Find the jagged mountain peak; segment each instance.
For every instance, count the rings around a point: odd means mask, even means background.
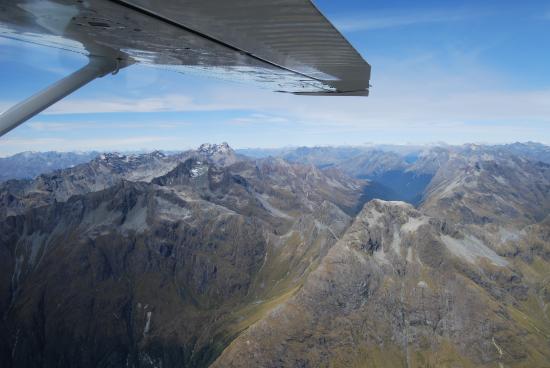
[[[192,157],[178,164],[174,169],[162,176],[156,178],[151,182],[161,185],[169,185],[188,184],[190,179],[198,179],[208,174],[211,167],[215,168],[215,165],[206,160],[195,157]]]
[[[239,161],[239,157],[231,147],[225,142],[219,144],[215,144],[207,143],[201,144],[196,151],[198,155],[204,157],[208,160],[219,166],[228,166],[233,164]]]
[[[444,221],[427,216],[406,203],[375,200],[368,203],[342,237],[329,251],[318,268],[311,273],[300,291],[233,341],[212,366],[221,367],[273,366],[292,366],[303,357],[307,357],[307,367],[335,365],[353,367],[372,358],[363,351],[375,351],[380,360],[389,362],[380,366],[397,367],[405,365],[409,348],[422,358],[421,365],[416,362],[411,367],[429,366],[423,362],[433,362],[433,366],[445,366],[445,362],[454,360],[467,363],[458,366],[493,366],[502,360],[508,366],[519,366],[526,361],[528,366],[542,366],[532,356],[545,347],[542,342],[532,344],[525,339],[526,333],[534,337],[540,330],[526,330],[522,328],[532,317],[516,311],[517,306],[527,299],[526,279],[509,268],[510,263],[488,246],[483,239],[448,226]],[[350,336],[352,346],[362,346],[355,351],[341,342]],[[506,348],[507,357],[501,353]]]
[[[142,161],[150,159],[161,159],[166,157],[166,155],[160,151],[157,150],[149,153],[137,154],[129,153],[131,154],[126,154],[118,152],[108,152],[100,154],[94,161],[101,162],[131,162]]]
[[[234,151],[229,145],[227,142],[221,142],[223,143],[219,144],[204,143],[200,145],[197,151],[202,154],[210,155],[234,153]]]
[[[422,209],[431,215],[448,218],[463,224],[476,224],[482,226],[490,224],[498,224],[517,227],[522,227],[533,221],[539,221],[547,214],[550,207],[547,190],[550,180],[550,166],[542,162],[532,161],[489,146],[472,153],[466,154],[459,152],[450,156],[448,161],[437,172],[426,191]]]
[[[383,265],[400,259],[411,264],[418,262],[422,265],[431,265],[436,268],[434,261],[452,263],[453,259],[467,265],[476,265],[491,264],[495,267],[505,267],[509,262],[496,253],[492,246],[484,237],[470,232],[444,220],[426,215],[409,204],[397,201],[374,200],[366,204],[344,239],[350,246],[372,253],[376,261]]]
[[[522,157],[497,146],[456,147],[416,150],[408,156],[373,150],[356,157],[357,151],[317,148],[296,160],[274,157],[246,160],[225,144],[202,144],[198,149],[166,156],[159,151],[145,154],[106,154],[93,161],[30,180],[7,183],[0,187],[0,310],[4,316],[0,337],[8,348],[0,350],[0,360],[8,366],[54,364],[61,361],[81,367],[101,356],[100,364],[138,366],[210,366],[217,367],[280,366],[412,366],[543,366],[548,359],[550,285],[546,284],[550,260],[548,200],[550,165],[539,162],[537,146]],[[399,201],[369,200],[363,192],[375,182],[386,183],[402,180],[402,191],[424,180],[432,183],[418,207]],[[353,176],[373,175],[369,181],[351,178],[341,173],[344,162]]]

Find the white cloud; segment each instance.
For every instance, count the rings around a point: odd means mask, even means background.
[[[345,32],[365,31],[419,25],[419,24],[440,23],[446,23],[466,20],[481,15],[472,12],[454,9],[455,10],[426,10],[422,11],[414,10],[415,11],[385,12],[368,13],[360,15],[354,15],[338,19],[334,22],[338,28]]]
[[[513,76],[501,75],[479,62],[479,50],[451,50],[453,62],[442,65],[437,55],[427,52],[397,60],[370,58],[374,68],[371,96],[366,98],[352,98],[313,97],[274,93],[251,86],[224,83],[212,84],[198,92],[170,93],[144,98],[132,98],[130,93],[123,97],[104,95],[96,99],[71,96],[46,111],[47,117],[26,124],[33,129],[16,131],[0,139],[0,154],[30,149],[79,150],[93,149],[108,150],[151,148],[179,149],[212,140],[229,140],[239,146],[283,146],[289,144],[357,144],[368,141],[393,143],[446,141],[450,143],[477,142],[505,142],[517,140],[535,140],[550,144],[550,89],[521,89],[517,87]],[[186,111],[231,112],[226,115],[216,114],[220,119],[219,128],[205,128],[195,125],[191,136],[185,129],[177,131],[177,126],[201,123],[162,121],[163,114],[151,115],[152,123],[144,122],[120,121],[128,117],[121,115],[106,115],[113,120],[111,127],[134,129],[131,134],[144,135],[139,129],[165,127],[163,131],[155,132],[155,137],[142,137],[122,139],[109,138],[105,140],[99,137],[108,137],[105,121],[63,122],[71,117],[56,117],[52,115],[104,113],[145,112],[182,112],[181,116],[186,119]],[[38,137],[57,132],[71,131],[72,135],[83,138],[72,140],[50,140]],[[143,89],[137,88],[134,92],[145,93]],[[169,73],[169,77],[186,78]],[[178,139],[172,138],[173,134],[181,134]],[[36,139],[15,138],[32,136]],[[157,83],[163,83],[161,74]]]
[[[42,112],[42,114],[49,115],[82,114],[107,113],[131,113],[164,112],[217,111],[236,110],[250,107],[251,101],[236,103],[226,104],[220,101],[209,101],[208,98],[201,98],[202,102],[197,102],[197,98],[182,94],[166,94],[157,97],[137,98],[123,98],[110,96],[106,96],[95,98],[78,98],[73,96],[69,96],[53,105]],[[4,111],[18,102],[15,101],[0,101],[0,111]]]
[[[168,94],[162,96],[137,99],[126,98],[106,97],[94,99],[67,98],[59,102],[43,112],[50,115],[103,113],[140,112],[173,112],[196,111],[215,111],[236,109],[240,106],[208,103],[198,103],[190,96],[179,94]]]
[[[66,121],[62,122],[48,121],[31,121],[25,124],[27,127],[40,132],[55,132],[72,131],[86,129],[91,129],[96,130],[105,128],[114,129],[169,129],[180,128],[184,126],[189,126],[193,123],[185,121],[161,121],[155,120],[155,121],[139,123],[120,121],[113,122],[97,121],[76,122]]]
[[[550,137],[550,89],[532,90],[511,90],[504,87],[496,76],[474,67],[451,73],[429,64],[430,58],[420,58],[393,65],[385,64],[385,70],[377,80],[370,96],[366,98],[340,98],[299,96],[279,94],[250,87],[227,85],[211,89],[205,94],[194,99],[184,95],[170,95],[141,99],[113,99],[103,98],[99,101],[74,98],[53,110],[60,114],[100,112],[225,111],[244,111],[241,116],[220,121],[220,132],[204,132],[204,141],[211,139],[212,135],[232,135],[229,125],[245,125],[257,130],[261,126],[284,130],[297,127],[310,136],[328,135],[326,139],[347,133],[351,139],[371,140],[390,139],[422,140],[418,135],[425,135],[425,141],[444,140],[454,143],[469,141],[490,140],[506,141],[531,139],[541,141]],[[130,129],[165,128],[166,135],[147,140],[150,147],[162,148],[169,144],[171,129],[191,122],[162,122],[162,114],[154,118],[160,121],[136,122],[119,121],[114,114],[112,126]],[[126,140],[113,139],[105,141],[98,139],[54,143],[46,141],[37,141],[32,144],[58,149],[65,146],[77,149],[105,149],[122,146],[141,148],[141,141],[131,138]],[[40,120],[27,123],[35,132],[95,130],[94,136],[101,136],[105,122],[88,121],[71,123]],[[0,137],[3,152],[7,146],[15,147],[15,141]],[[17,144],[22,148],[28,142]],[[261,138],[276,140],[276,137]],[[413,133],[418,136],[408,138]]]
[[[5,156],[19,152],[36,150],[38,146],[40,151],[46,151],[50,150],[61,151],[90,151],[94,150],[101,151],[120,151],[138,149],[153,149],[165,145],[173,145],[178,142],[178,138],[166,136],[135,136],[137,137],[119,138],[78,139],[50,138],[12,138],[6,137],[2,138],[2,143],[0,155]]]
[[[462,78],[435,73],[431,75],[419,74],[415,77],[403,73],[379,80],[367,98],[346,98],[312,97],[284,95],[247,90],[220,89],[213,96],[213,103],[243,107],[243,101],[250,101],[246,107],[263,114],[242,117],[234,121],[243,123],[268,121],[310,124],[317,126],[333,126],[341,128],[361,128],[365,127],[389,129],[405,126],[418,126],[427,127],[458,122],[464,123],[475,122],[481,123],[498,121],[504,123],[512,121],[518,124],[532,122],[550,122],[550,89],[517,91],[503,89],[491,81],[491,76],[483,78],[483,72],[475,72],[463,73]]]
[[[253,113],[249,115],[236,118],[230,120],[229,123],[237,125],[263,124],[282,124],[291,122],[289,119],[281,116],[272,115],[257,113]]]

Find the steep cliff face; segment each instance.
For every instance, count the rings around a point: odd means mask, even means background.
[[[108,153],[100,154],[91,161],[75,166],[40,175],[34,179],[18,180],[10,180],[0,184],[0,218],[23,213],[29,208],[34,208],[54,203],[67,201],[71,196],[104,190],[119,183],[123,180],[137,182],[150,182],[155,178],[165,175],[186,159],[194,157],[219,166],[224,167],[245,159],[237,154],[225,143],[220,145],[212,144],[203,144],[196,150],[192,150],[173,155],[166,155],[159,151],[143,154],[130,154]]]
[[[541,253],[526,261],[502,255],[481,240],[443,220],[427,216],[401,202],[375,201],[368,203],[345,234],[330,251],[297,294],[250,328],[232,343],[216,361],[214,367],[246,367],[250,366],[313,367],[325,366],[358,367],[369,366],[406,367],[543,366],[550,358],[550,350],[547,343],[550,335],[546,292],[540,282],[548,271],[542,268],[549,265],[547,255]],[[548,233],[547,228],[539,235],[541,242]]]
[[[446,165],[439,169],[428,189],[425,199],[421,207],[426,212],[465,224],[473,224],[484,225],[490,224],[521,227],[534,222],[541,221],[550,211],[550,165],[539,161],[532,161],[500,151],[491,151],[480,148],[468,153],[457,152],[452,154]]]
[[[326,149],[314,150],[311,163],[293,164],[279,158],[245,159],[225,144],[204,146],[172,157],[157,153],[134,156],[108,154],[82,165],[26,181],[8,181],[0,189],[0,367],[72,366],[87,367],[257,367],[544,367],[550,360],[550,286],[550,172],[547,164],[514,152],[534,152],[532,147],[515,147],[513,152],[502,147],[467,146],[430,149],[410,159],[399,157],[400,170],[432,178],[419,206],[375,199],[364,205],[366,182],[346,176],[334,165],[321,169],[312,163],[325,158]],[[380,153],[369,165],[381,175],[393,170],[387,155]]]
[[[543,367],[550,361],[550,315],[548,311],[548,280],[550,276],[550,174],[547,163],[533,159],[533,155],[518,155],[507,148],[470,145],[461,147],[438,148],[422,153],[406,170],[433,176],[418,208],[401,202],[372,201],[367,204],[344,235],[331,249],[297,294],[252,326],[227,348],[213,366],[220,367],[272,366],[289,367],[361,367],[365,366],[388,367]]]
[[[59,170],[52,173],[43,174],[32,180],[10,180],[0,185],[0,218],[23,213],[28,209],[42,206],[54,203],[67,201],[71,196],[104,190],[118,183],[122,180],[141,181],[149,181],[156,177],[166,173],[176,166],[180,159],[180,156],[167,156],[159,152],[154,152],[149,154],[137,155],[123,155],[115,153],[100,155],[92,161],[70,168]]]
[[[315,169],[276,161],[236,163],[230,167],[217,166],[200,155],[179,163],[172,170],[148,183],[122,180],[105,190],[73,196],[68,200],[26,210],[24,214],[8,217],[0,222],[0,250],[3,268],[0,277],[0,307],[2,312],[1,353],[2,366],[49,366],[118,367],[122,365],[137,366],[207,366],[239,332],[259,319],[272,307],[291,296],[352,221],[344,211],[361,196],[360,183],[349,179],[342,181],[326,176]],[[337,200],[328,201],[331,192]]]
[[[13,363],[18,366],[69,364],[83,366],[118,366],[128,360],[133,364],[151,359],[160,359],[166,354],[188,364],[206,359],[214,337],[208,331],[200,342],[197,332],[214,323],[216,310],[244,299],[252,279],[263,261],[266,245],[261,224],[220,207],[203,202],[195,203],[147,185],[124,183],[109,190],[82,197],[74,197],[67,203],[41,208],[13,220],[13,228],[3,228],[3,234],[20,229],[14,249],[15,266],[11,275],[11,296],[6,320],[12,335]],[[155,353],[150,351],[156,343],[163,347]],[[190,356],[196,347],[196,356]]]

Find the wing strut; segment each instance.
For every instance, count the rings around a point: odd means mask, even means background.
[[[126,65],[119,65],[120,60],[114,58],[95,56],[89,56],[89,63],[80,69],[43,90],[30,97],[7,110],[0,115],[0,137],[16,127],[58,101],[95,79],[101,77],[111,72],[115,73],[121,67]]]

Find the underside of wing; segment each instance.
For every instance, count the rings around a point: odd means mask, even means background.
[[[58,0],[0,0],[0,35],[97,56],[109,56],[185,73],[197,73],[258,84],[272,90],[307,95],[344,95],[367,96],[369,87],[370,66],[309,0],[241,0],[223,1],[201,0],[90,0],[80,1]]]

